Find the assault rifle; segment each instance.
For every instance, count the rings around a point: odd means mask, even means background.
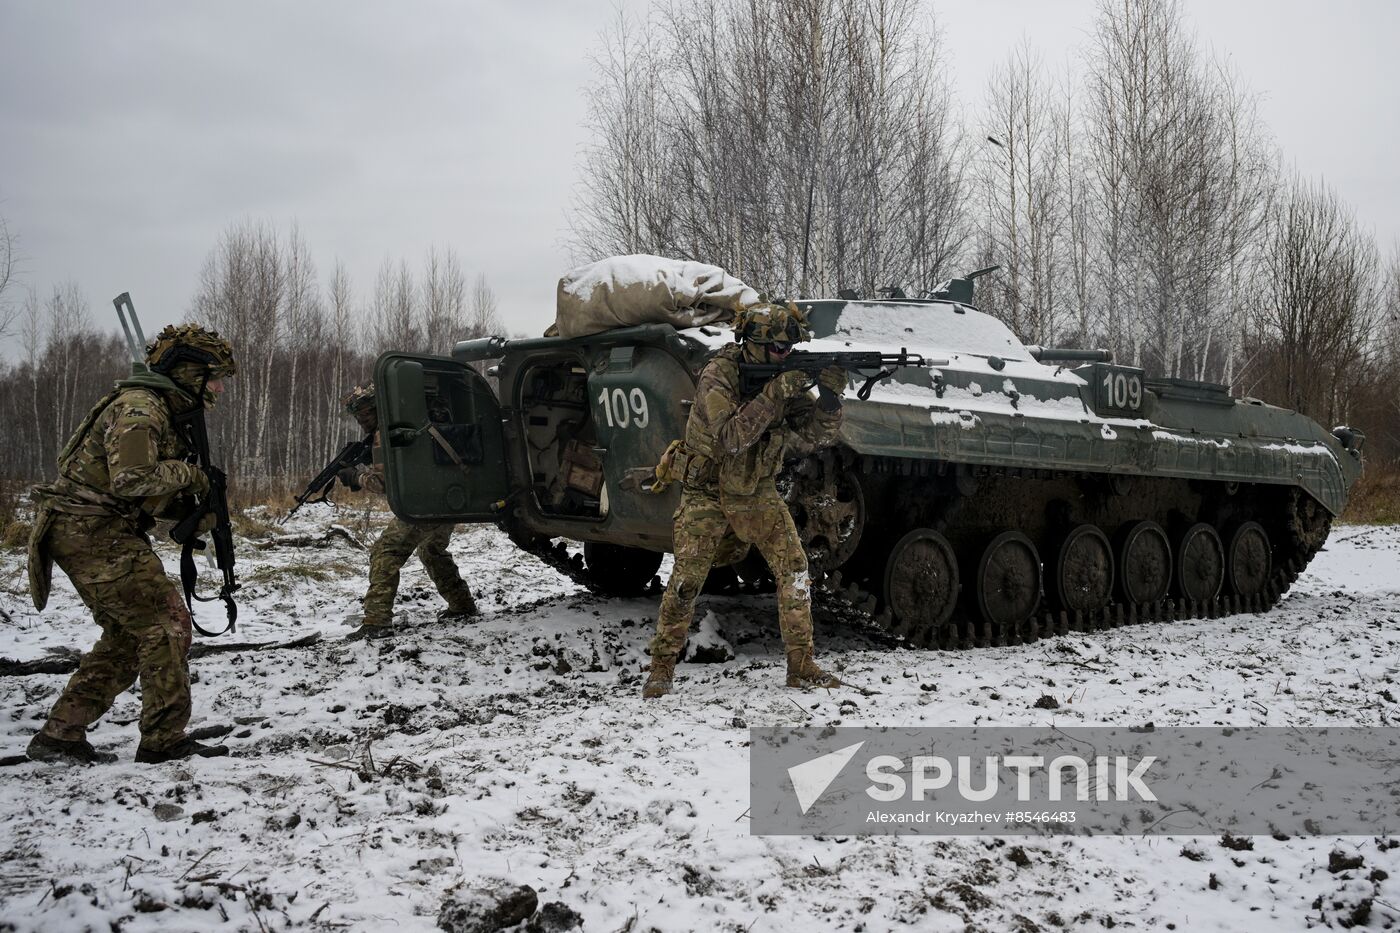
[[[195,511],[176,524],[170,533],[172,540],[182,545],[181,562],[181,579],[187,603],[191,610],[193,627],[202,635],[209,636],[235,631],[237,608],[233,595],[240,587],[235,578],[235,560],[231,524],[227,496],[227,482],[225,472],[211,464],[203,404],[188,416],[198,464],[208,479],[210,489]],[[201,523],[206,515],[213,515],[214,522],[209,534],[214,546],[214,564],[222,573],[224,582],[216,596],[202,597],[196,592],[197,576],[193,554],[194,550],[205,551],[206,543],[198,537]],[[217,633],[209,632],[193,621],[192,601],[210,602],[219,599],[225,603],[228,623],[226,629]]]
[[[825,369],[835,367],[854,372],[866,380],[856,394],[862,400],[867,400],[875,383],[892,375],[898,368],[930,365],[921,354],[910,354],[905,348],[898,353],[884,353],[871,351],[817,352],[794,351],[779,363],[752,363],[740,360],[739,365],[741,395],[747,397],[756,393],[770,380],[781,373],[789,371],[804,372],[809,378],[808,387],[818,384],[820,396],[819,403],[826,411],[834,410],[835,394],[819,383],[816,377]]]
[[[279,524],[285,523],[300,507],[308,502],[318,503],[328,501],[329,494],[342,470],[361,464],[369,465],[372,461],[372,433],[361,440],[348,442],[342,450],[313,478],[301,494],[297,496],[294,507],[280,520]]]
[[[235,631],[237,608],[232,595],[240,588],[235,576],[235,560],[225,472],[212,465],[202,392],[196,396],[196,406],[191,412],[174,416],[175,423],[196,455],[197,464],[208,480],[209,490],[193,511],[174,526],[170,533],[172,540],[181,545],[181,580],[187,607],[191,609],[192,627],[202,635],[211,636]],[[215,519],[209,533],[214,545],[214,564],[222,571],[224,583],[215,597],[200,597],[197,592],[197,572],[193,555],[194,550],[204,551],[207,545],[199,536],[204,518],[210,515]],[[145,343],[145,337],[129,294],[125,292],[113,299],[137,373],[146,369],[141,348]],[[206,630],[193,620],[193,601],[208,602],[221,599],[226,606],[228,624],[222,632],[214,633]]]

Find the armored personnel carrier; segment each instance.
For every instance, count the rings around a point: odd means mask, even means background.
[[[971,279],[956,279],[932,300],[800,300],[815,335],[802,351],[918,351],[935,365],[899,369],[857,396],[869,373],[853,373],[838,445],[787,465],[780,482],[828,604],[853,606],[916,647],[944,647],[1012,643],[1048,634],[1153,620],[1265,611],[1275,603],[1322,545],[1361,469],[1362,433],[1342,427],[1329,432],[1308,418],[1209,383],[1153,378],[1102,351],[1026,346],[998,320],[973,308]],[[571,338],[483,339],[460,342],[446,358],[389,352],[375,366],[390,506],[404,520],[500,522],[514,540],[601,593],[636,593],[648,585],[670,547],[677,488],[653,495],[634,481],[683,431],[699,370],[733,335],[723,324],[687,328],[652,322]],[[750,581],[763,572],[750,557],[736,567]],[[582,554],[570,557],[563,541],[582,542]]]

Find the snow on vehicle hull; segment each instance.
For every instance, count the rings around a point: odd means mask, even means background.
[[[1091,353],[1028,348],[992,317],[955,302],[802,302],[818,338],[801,349],[919,351],[934,365],[900,370],[858,398],[865,377],[852,374],[840,444],[789,465],[779,480],[830,606],[854,606],[915,646],[992,644],[1144,619],[1261,611],[1273,605],[1319,548],[1360,472],[1360,434],[1342,429],[1330,433],[1304,416],[1195,381],[1158,379]],[[491,419],[499,416],[503,448],[493,486],[511,490],[490,511],[515,541],[601,593],[635,593],[653,584],[660,553],[671,549],[671,518],[678,490],[655,496],[627,483],[681,433],[703,363],[733,337],[719,325],[677,330],[651,323],[568,339],[480,340],[459,344],[451,358],[422,358],[427,374],[401,380],[413,392],[456,396],[454,369],[492,361],[500,408],[473,403],[451,421],[484,420],[475,436],[494,437]],[[395,511],[405,518],[483,520],[482,512],[445,514],[440,493],[414,500],[414,490],[458,489],[479,468],[443,457],[396,406],[388,356],[411,368],[403,354],[386,354],[379,367],[381,424],[401,422],[411,470],[388,469]],[[752,556],[714,574],[714,586],[762,585],[765,568]],[[556,538],[586,543],[579,556]],[[452,436],[472,435],[472,427],[453,423]]]

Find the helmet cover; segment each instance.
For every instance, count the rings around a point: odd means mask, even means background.
[[[737,340],[761,344],[791,344],[811,339],[811,331],[805,316],[795,303],[788,301],[765,301],[740,311],[735,318],[734,329]]]
[[[357,385],[342,398],[342,404],[347,414],[356,415],[365,411],[372,410],[375,404],[375,388],[373,382],[362,385]]]
[[[152,371],[170,376],[180,364],[191,363],[207,369],[208,379],[218,379],[235,375],[237,368],[231,344],[216,332],[195,324],[179,325],[167,325],[146,348],[146,363]]]

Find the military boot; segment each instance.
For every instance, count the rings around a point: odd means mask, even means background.
[[[841,681],[833,675],[823,670],[814,660],[812,651],[808,649],[795,649],[787,652],[787,674],[786,687],[801,687],[812,686],[829,688],[841,686]]]
[[[447,601],[447,608],[438,614],[438,620],[443,621],[456,621],[468,619],[477,615],[478,610],[474,600],[470,593],[451,596]]]
[[[642,695],[643,699],[655,699],[672,692],[676,657],[667,658],[653,657],[647,680],[643,688]]]
[[[390,637],[395,634],[395,627],[390,624],[367,624],[361,624],[358,629],[346,636],[345,640],[349,641],[370,640],[376,640]]]
[[[29,758],[38,761],[51,761],[64,760],[87,763],[109,763],[117,761],[116,754],[98,751],[86,739],[68,740],[57,739],[40,731],[32,737],[26,751]]]
[[[160,763],[197,756],[205,758],[220,757],[230,754],[226,745],[207,745],[187,736],[172,745],[162,749],[152,749],[139,745],[135,758],[136,763]]]

